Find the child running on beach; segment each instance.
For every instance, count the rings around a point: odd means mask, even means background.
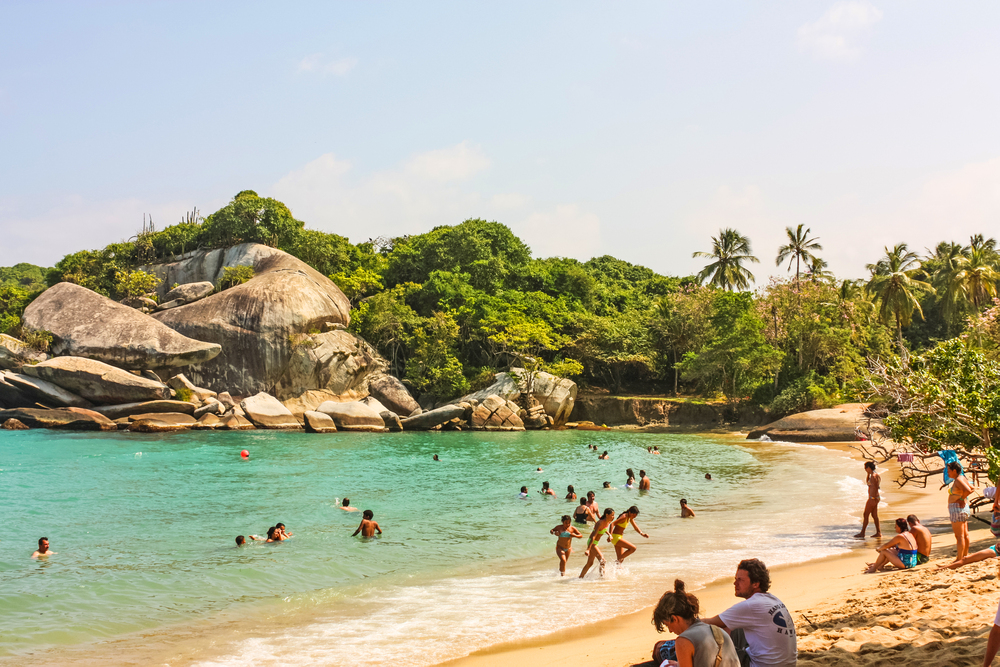
[[[377,522],[373,520],[374,514],[372,510],[364,510],[363,515],[363,520],[352,536],[356,536],[360,532],[363,537],[368,538],[375,537],[376,530],[380,536],[382,532]]]
[[[649,537],[647,533],[642,532],[635,523],[635,518],[639,515],[639,510],[636,506],[632,506],[620,515],[614,523],[610,538],[614,546],[617,558],[617,563],[621,564],[627,557],[636,551],[636,547],[629,542],[623,539],[624,532],[630,523],[635,530],[645,538]]]
[[[571,517],[568,515],[563,515],[561,524],[550,530],[550,533],[557,536],[556,553],[559,560],[559,566],[560,576],[564,576],[568,558],[572,551],[572,538],[583,538],[582,533],[577,529],[571,525]]]
[[[605,570],[606,561],[598,547],[601,536],[606,534],[615,516],[615,511],[611,508],[606,508],[601,518],[597,521],[589,538],[587,548],[584,552],[584,556],[588,556],[588,560],[579,577],[584,578],[596,558],[600,560],[600,572],[602,576]]]

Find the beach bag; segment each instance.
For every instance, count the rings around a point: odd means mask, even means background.
[[[724,645],[724,637],[723,630],[716,626],[710,625],[714,639],[718,645],[718,651],[714,665],[714,667],[719,667],[723,659],[722,652]]]
[[[653,660],[656,665],[660,665],[666,661],[677,661],[675,646],[675,640],[663,640],[655,643],[653,650]]]

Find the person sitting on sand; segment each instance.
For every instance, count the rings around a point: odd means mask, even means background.
[[[899,518],[894,521],[897,535],[884,545],[876,549],[879,555],[874,563],[869,563],[865,573],[870,574],[880,570],[891,564],[900,569],[908,569],[917,565],[917,548],[916,539],[909,533],[909,525],[905,519]]]
[[[954,562],[958,562],[968,555],[969,543],[969,534],[968,530],[969,510],[966,498],[972,493],[972,487],[964,476],[960,463],[951,460],[946,467],[948,477],[953,480],[952,484],[949,488],[948,505],[950,522],[956,539],[957,554]]]
[[[929,530],[921,524],[918,518],[913,514],[907,515],[907,522],[910,528],[910,532],[916,541],[918,554],[917,559],[917,565],[929,563],[932,543],[932,536]]]
[[[36,559],[40,557],[46,557],[50,555],[56,555],[57,552],[49,551],[49,539],[46,537],[42,537],[38,539],[38,549],[32,553],[31,558]]]
[[[245,546],[246,538],[242,535],[238,535],[235,539],[237,547]],[[263,539],[259,537],[254,535],[248,535],[249,539],[253,541],[257,541]]]
[[[520,490],[519,497],[519,498],[524,499],[528,498],[528,494],[527,487],[526,486],[522,486]]]
[[[880,501],[880,485],[881,477],[877,474],[875,462],[867,461],[864,465],[866,472],[866,484],[868,487],[868,498],[864,509],[862,530],[853,537],[861,539],[865,538],[870,516],[876,530],[874,537],[881,537],[880,521],[878,515],[878,505]]]
[[[584,525],[591,521],[596,521],[597,517],[593,513],[590,508],[586,497],[580,497],[579,504],[574,513],[574,521],[579,524]]]
[[[618,517],[613,524],[612,531],[610,537],[616,553],[618,563],[620,564],[630,555],[636,551],[636,547],[632,544],[624,539],[624,532],[630,523],[635,530],[646,539],[650,536],[640,530],[635,522],[636,517],[639,515],[639,510],[636,506],[632,506]]]
[[[560,576],[564,576],[568,558],[572,551],[572,539],[584,537],[577,529],[571,525],[571,517],[568,515],[562,515],[561,524],[550,530],[550,533],[557,536],[556,553],[559,560],[559,566]]]
[[[640,470],[639,475],[640,475],[639,484],[639,491],[648,491],[650,488],[650,479],[647,475],[645,470]]]
[[[612,508],[606,508],[601,518],[596,522],[592,532],[588,539],[587,548],[584,552],[584,556],[588,556],[588,560],[582,570],[579,578],[584,578],[586,574],[592,565],[595,559],[600,559],[600,574],[603,576],[605,570],[606,562],[598,547],[601,537],[606,534],[616,516]]]
[[[996,558],[1000,549],[1000,542],[986,549],[969,554],[960,560],[945,564],[938,564],[936,569],[958,569],[966,565],[976,562]]]
[[[378,523],[373,520],[374,514],[372,510],[364,510],[363,515],[363,520],[352,536],[356,536],[360,532],[363,538],[370,538],[375,536],[376,530],[380,536],[382,533]]]
[[[542,496],[546,495],[557,496],[554,490],[550,488],[548,480],[542,483],[542,487],[539,492]]]
[[[605,451],[600,455],[598,456],[599,460],[608,460],[609,458],[608,453],[609,452]]]
[[[660,641],[653,646],[653,665],[665,665],[672,667],[740,667],[740,661],[731,637],[719,627],[702,622],[698,617],[700,609],[699,600],[692,594],[686,593],[684,582],[678,579],[674,583],[674,590],[664,593],[654,610],[652,620],[658,632],[668,631],[678,636],[674,642]]]
[[[339,509],[346,511],[352,512],[359,511],[358,508],[352,507],[350,506],[350,502],[349,498],[344,498]]]
[[[729,632],[742,664],[752,667],[795,667],[797,660],[796,634],[793,619],[783,603],[775,596],[769,592],[770,582],[769,572],[764,563],[757,558],[744,560],[739,563],[734,582],[735,596],[745,599],[718,615],[703,621]]]
[[[680,499],[681,513],[681,518],[694,518],[696,513],[688,507],[686,499]]]
[[[567,494],[565,498],[567,500],[577,500],[577,495],[573,485],[568,485],[567,490]]]
[[[284,541],[286,539],[280,530],[275,526],[268,528],[266,542],[271,543]]]

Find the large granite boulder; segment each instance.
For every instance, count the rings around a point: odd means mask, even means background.
[[[226,267],[252,266],[255,278],[190,304],[155,313],[153,317],[181,334],[221,345],[223,353],[211,360],[188,368],[184,372],[199,386],[245,396],[265,391],[283,401],[311,390],[327,390],[338,396],[363,397],[365,376],[382,368],[379,358],[370,347],[345,331],[330,328],[350,323],[350,302],[331,280],[285,252],[257,244],[243,244],[226,249],[192,252],[176,262],[146,267],[166,284],[207,281],[217,285]]]
[[[293,415],[280,401],[266,393],[261,392],[242,401],[241,406],[247,417],[257,428],[272,429],[300,429],[300,424]]]
[[[316,411],[306,411],[304,415],[305,428],[307,432],[320,434],[337,432],[337,428],[335,423],[329,415]]]
[[[5,420],[0,427],[5,430],[27,430],[31,428],[26,425],[18,419],[10,418]]]
[[[573,381],[540,371],[535,375],[532,385],[532,398],[543,406],[546,414],[552,417],[555,426],[561,426],[569,420],[577,395],[577,385]],[[516,368],[512,368],[510,373],[498,373],[493,384],[484,389],[460,398],[460,402],[473,400],[480,402],[493,395],[508,401],[518,402],[522,393],[526,391],[525,370]]]
[[[78,357],[64,356],[51,359],[35,365],[26,366],[22,368],[23,373],[52,383],[86,398],[94,403],[108,405],[155,400],[170,399],[171,389],[163,384],[128,372],[97,360]]]
[[[57,409],[18,408],[0,411],[0,423],[10,419],[16,419],[31,428],[44,428],[99,431],[106,431],[117,430],[117,426],[109,420],[88,410]]]
[[[419,405],[399,379],[386,373],[374,373],[368,380],[369,394],[378,400],[389,410],[405,417],[411,415],[414,411],[420,409]]]
[[[0,334],[0,369],[4,369],[19,368],[26,364],[32,364],[44,361],[48,359],[48,355],[33,349],[21,341],[6,334]]]
[[[24,313],[24,325],[33,329],[50,331],[53,336],[52,350],[55,355],[68,355],[95,359],[129,370],[183,366],[208,361],[221,352],[219,344],[189,338],[166,326],[149,316],[78,285],[64,282],[49,288],[27,307]]]
[[[473,411],[469,421],[470,427],[474,430],[525,430],[524,424],[518,414],[519,410],[517,406],[497,395],[492,395],[485,398]]]
[[[868,404],[842,404],[829,409],[814,410],[791,415],[749,432],[748,439],[757,439],[766,435],[770,440],[801,443],[808,442],[837,442],[856,441],[859,432],[867,437],[867,421],[864,416]]]
[[[0,371],[0,377],[24,395],[48,407],[72,407],[87,408],[94,407],[92,403],[84,398],[53,383],[43,379],[7,371]]]
[[[175,301],[179,301],[183,304],[193,302],[211,295],[215,289],[213,282],[208,281],[181,284],[166,293],[163,297],[163,302]]]
[[[454,404],[444,406],[431,410],[423,412],[415,416],[406,418],[400,420],[404,430],[429,430],[441,425],[456,418],[461,418],[465,413],[466,407]]]
[[[30,407],[36,402],[26,394],[7,381],[1,370],[0,373],[0,409],[6,409],[24,407]]]
[[[327,415],[334,421],[339,431],[373,431],[380,432],[385,431],[385,424],[380,415],[365,404],[358,402],[337,402],[329,401],[319,405],[316,411]]]
[[[158,413],[178,413],[193,415],[196,406],[190,402],[171,400],[158,400],[156,401],[136,402],[123,404],[100,406],[93,410],[113,420],[132,415]]]

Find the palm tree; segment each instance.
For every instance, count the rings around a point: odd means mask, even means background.
[[[712,249],[711,253],[699,252],[693,253],[692,257],[707,257],[716,260],[706,266],[696,277],[700,284],[710,277],[711,285],[728,290],[737,289],[745,291],[754,280],[753,274],[742,266],[743,262],[759,263],[759,259],[752,255],[749,238],[742,235],[735,229],[728,228],[720,230],[718,237],[712,237]]]
[[[882,323],[888,325],[895,324],[900,355],[905,362],[908,358],[902,335],[902,327],[910,324],[914,310],[923,318],[923,312],[915,293],[918,289],[933,293],[934,289],[929,283],[919,280],[915,276],[921,269],[918,256],[909,250],[906,243],[896,245],[893,249],[885,248],[886,255],[875,264],[866,265],[872,276],[864,289],[879,306],[879,318]]]
[[[821,258],[813,257],[808,264],[808,269],[807,274],[811,281],[815,283],[821,280],[833,280],[835,277],[833,273],[828,270],[828,263]]]
[[[971,246],[959,266],[952,279],[953,284],[959,287],[962,293],[977,312],[997,296],[997,282],[1000,278],[1000,274],[994,266],[996,255],[992,249],[984,245]]]
[[[808,238],[812,229],[806,228],[803,232],[803,224],[799,224],[795,230],[790,227],[785,228],[789,243],[779,248],[775,266],[780,266],[785,259],[789,260],[789,270],[794,259],[796,270],[796,286],[798,289],[800,273],[800,262],[808,263],[817,259],[811,251],[822,250],[822,246],[817,242],[818,238]]]

